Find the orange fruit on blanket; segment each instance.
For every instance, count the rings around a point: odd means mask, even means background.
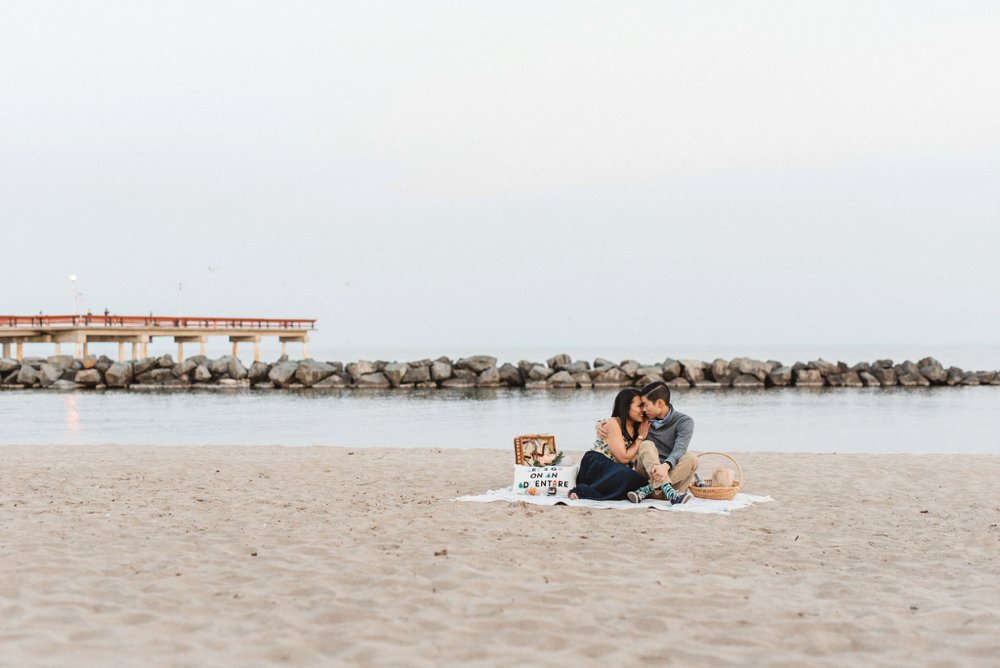
[[[536,488],[530,488],[528,491],[529,495],[536,495],[537,493],[537,492]]]

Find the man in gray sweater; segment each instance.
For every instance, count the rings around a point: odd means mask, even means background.
[[[664,382],[653,382],[642,388],[641,393],[644,412],[651,424],[647,439],[640,444],[634,462],[636,472],[649,479],[650,485],[629,493],[629,499],[636,503],[647,497],[654,498],[667,498],[676,504],[690,499],[686,493],[695,476],[698,466],[698,456],[687,452],[693,434],[694,422],[692,418],[675,410],[670,402],[670,389]],[[603,423],[598,430],[598,436],[605,437]],[[646,464],[658,460],[658,466]]]

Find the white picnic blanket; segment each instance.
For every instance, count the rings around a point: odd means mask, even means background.
[[[728,514],[732,511],[757,503],[774,501],[771,496],[757,496],[738,492],[732,501],[709,500],[692,497],[687,503],[672,505],[668,501],[645,500],[638,504],[634,504],[626,500],[619,501],[573,500],[565,496],[529,495],[515,492],[513,486],[487,492],[486,494],[457,497],[454,501],[480,502],[493,502],[497,501],[518,502],[546,506],[562,505],[604,509],[635,510],[652,508],[658,510],[715,514]]]

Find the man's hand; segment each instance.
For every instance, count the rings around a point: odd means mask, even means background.
[[[651,477],[651,481],[659,485],[669,481],[670,464],[666,463],[661,463],[660,465],[654,466],[650,472]]]
[[[603,440],[607,440],[609,433],[607,426],[607,421],[598,421],[596,428],[596,437]]]

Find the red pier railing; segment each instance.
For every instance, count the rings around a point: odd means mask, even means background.
[[[315,328],[316,319],[280,319],[167,316],[128,316],[93,314],[84,315],[54,315],[16,316],[0,315],[0,327],[45,329],[50,327],[55,328],[115,327],[128,328],[153,328],[158,327],[204,329],[240,329],[311,330]]]

